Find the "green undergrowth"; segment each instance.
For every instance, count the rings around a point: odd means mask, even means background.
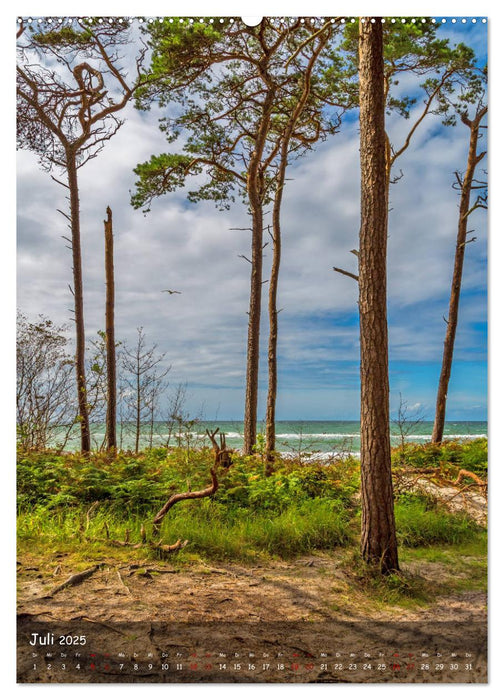
[[[432,497],[409,493],[405,493],[398,496],[395,506],[395,513],[398,544],[409,548],[422,547],[435,544],[459,544],[475,540],[482,529],[470,517],[463,513],[451,513],[439,506]]]
[[[350,515],[340,501],[318,498],[300,505],[287,507],[280,512],[263,513],[241,508],[229,510],[221,504],[210,501],[180,503],[164,520],[160,535],[164,543],[174,543],[177,539],[189,541],[184,553],[195,553],[218,560],[250,561],[263,556],[289,557],[315,549],[347,546],[352,541],[353,533],[349,525]],[[54,549],[59,547],[101,551],[122,550],[129,548],[115,547],[107,540],[107,529],[111,540],[141,542],[140,529],[144,523],[149,540],[151,531],[148,514],[128,514],[125,518],[105,507],[93,513],[88,521],[85,509],[73,508],[49,508],[41,506],[18,515],[18,539],[35,548],[42,546]]]
[[[210,498],[178,502],[166,515],[158,538],[168,545],[180,539],[189,541],[187,547],[171,557],[182,563],[200,557],[209,559],[248,562],[267,557],[289,558],[316,550],[331,551],[338,547],[353,551],[358,547],[360,522],[359,501],[359,464],[354,458],[337,460],[331,464],[311,462],[301,466],[294,461],[278,461],[273,476],[265,477],[261,458],[234,456],[234,464],[228,471],[219,475],[219,490]],[[121,454],[115,458],[100,453],[84,457],[72,454],[60,455],[53,452],[20,453],[18,461],[18,544],[21,549],[79,553],[83,556],[156,556],[156,551],[146,546],[136,550],[113,545],[110,540],[141,542],[141,526],[146,527],[148,541],[152,536],[150,524],[155,513],[173,493],[203,488],[210,483],[209,468],[214,462],[211,450],[168,450],[159,448],[139,454]],[[431,496],[403,493],[397,497],[395,506],[398,541],[403,552],[443,546],[456,547],[481,544],[482,528],[467,516],[446,512]],[[427,462],[425,446],[405,446],[412,464],[439,464],[441,459],[479,473],[486,469],[486,453],[481,440],[474,440],[475,446],[443,444],[435,453],[438,463]],[[403,597],[408,586],[401,580],[396,583]]]
[[[473,472],[483,478],[487,478],[488,464],[488,438],[478,438],[470,440],[462,440],[446,441],[438,445],[427,443],[423,444],[411,443],[405,443],[403,447],[399,447],[392,451],[392,466],[394,470],[403,467],[413,469],[440,469],[441,474],[448,477],[456,477],[461,468]]]

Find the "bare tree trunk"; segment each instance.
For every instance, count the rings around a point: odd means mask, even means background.
[[[477,146],[481,121],[488,109],[485,107],[478,111],[475,117],[471,122],[466,116],[462,120],[470,129],[470,137],[466,172],[461,187],[461,194],[456,245],[448,317],[444,345],[443,357],[438,387],[434,425],[431,442],[436,444],[442,442],[444,429],[448,389],[451,372],[458,319],[458,313],[462,280],[467,234],[467,222],[471,210],[470,206],[474,175],[476,166],[484,156],[484,152],[477,154]]]
[[[275,93],[274,88],[270,87],[264,103],[263,114],[256,138],[254,152],[250,162],[247,183],[247,189],[252,218],[251,284],[250,293],[247,351],[246,387],[244,420],[244,441],[243,450],[246,455],[252,454],[253,448],[256,442],[259,362],[260,344],[260,323],[262,284],[264,176],[262,158],[269,128]],[[263,78],[267,82],[267,78],[264,74]]]
[[[395,524],[390,450],[386,270],[387,240],[387,190],[386,143],[384,117],[383,28],[379,17],[373,24],[368,17],[360,26],[359,39],[361,196],[361,220],[359,258],[359,291],[361,366],[361,480],[362,502],[361,553],[366,562],[379,565],[384,573],[399,569]]]
[[[104,222],[105,232],[105,263],[106,285],[106,313],[105,330],[107,366],[107,406],[106,423],[107,449],[116,451],[117,447],[116,430],[116,365],[114,308],[115,296],[114,267],[113,233],[112,222],[112,210],[107,206],[107,218]]]
[[[279,212],[280,208],[280,202],[277,206],[277,198],[276,196],[273,213],[273,252],[269,292],[269,331],[268,354],[268,388],[266,414],[265,447],[265,472],[267,476],[271,475],[273,466],[276,443],[276,404],[278,379],[277,364],[278,313],[277,306],[277,298],[278,282],[281,258],[281,236]]]
[[[136,409],[135,416],[136,414],[135,425],[135,453],[139,453],[139,445],[141,425],[141,385],[140,362],[139,354],[137,357],[136,390]]]
[[[248,331],[247,352],[246,387],[244,422],[244,441],[243,450],[245,454],[251,454],[256,441],[257,423],[258,383],[260,340],[260,327],[262,280],[263,236],[263,214],[261,200],[255,197],[251,202],[252,216],[252,239],[251,272]]]
[[[277,362],[278,316],[277,304],[278,283],[281,259],[281,231],[280,216],[286,172],[288,161],[289,147],[294,129],[312,91],[311,77],[314,66],[329,37],[327,36],[325,40],[321,40],[310,60],[304,74],[304,84],[303,91],[292,114],[282,142],[276,189],[273,206],[272,221],[272,239],[273,249],[269,291],[269,321],[270,327],[268,349],[268,387],[266,416],[265,457],[266,463],[265,472],[268,477],[272,472],[276,442],[276,406],[278,377]]]
[[[278,375],[277,366],[278,311],[277,302],[278,283],[281,259],[281,237],[280,214],[287,161],[287,149],[284,143],[278,177],[278,185],[275,195],[272,217],[272,238],[273,248],[268,300],[269,320],[268,365],[268,386],[266,416],[265,445],[265,472],[267,476],[271,475],[273,467],[274,455],[276,444],[276,406]]]
[[[153,445],[154,420],[155,400],[155,389],[153,386],[151,403],[150,410],[149,433],[149,448],[152,449]]]
[[[76,157],[72,149],[67,149],[66,160],[70,198],[70,221],[72,244],[74,315],[76,331],[76,375],[78,398],[79,419],[81,440],[81,451],[87,454],[90,450],[90,438],[89,417],[87,399],[85,368],[85,339],[83,301],[82,264],[80,232],[80,212]]]

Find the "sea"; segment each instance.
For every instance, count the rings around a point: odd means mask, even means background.
[[[276,421],[276,448],[278,452],[291,455],[307,455],[312,453],[320,457],[329,457],[360,454],[360,428],[359,421],[330,421],[299,420],[295,421]],[[141,425],[140,442],[140,449],[163,446],[198,447],[209,444],[205,429],[213,431],[217,428],[226,435],[226,446],[239,450],[243,443],[243,421],[193,421],[182,426],[156,422],[151,426],[147,424]],[[469,440],[487,436],[487,421],[450,421],[445,423],[444,438],[448,440]],[[402,427],[403,439],[408,442],[423,443],[430,441],[433,427],[433,421],[419,421]],[[118,446],[123,450],[134,449],[135,437],[134,425],[128,423],[118,427],[117,434]],[[102,446],[105,438],[105,425],[101,423],[91,424],[93,449],[98,449]],[[397,424],[391,423],[390,427],[391,445],[395,446],[401,443],[401,430]],[[76,428],[72,433],[64,449],[69,451],[79,449],[79,434]],[[257,426],[258,436],[257,442],[259,449],[263,439],[265,427],[260,421]],[[54,445],[60,442],[61,434],[54,436]]]

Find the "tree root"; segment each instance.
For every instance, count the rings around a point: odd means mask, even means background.
[[[47,597],[51,597],[65,588],[71,586],[77,585],[81,583],[92,575],[101,568],[105,564],[101,563],[81,572],[80,572],[71,576],[65,581],[50,592]]]

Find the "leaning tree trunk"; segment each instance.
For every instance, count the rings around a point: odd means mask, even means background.
[[[79,418],[81,441],[81,450],[84,454],[90,451],[90,434],[85,369],[85,339],[83,301],[82,264],[80,232],[80,212],[76,157],[74,151],[68,150],[66,156],[69,192],[70,196],[70,225],[71,231],[73,272],[74,314],[76,333],[76,379],[77,385]]]
[[[486,153],[477,153],[480,123],[487,111],[486,107],[477,112],[476,118],[472,122],[467,118],[463,119],[464,123],[470,127],[470,138],[466,172],[461,187],[461,194],[456,245],[449,308],[442,363],[438,387],[434,425],[431,442],[439,445],[443,438],[448,390],[453,358],[459,307],[467,233],[467,222],[470,212],[471,193],[476,166]]]
[[[107,218],[104,222],[105,232],[105,263],[106,285],[106,310],[105,329],[107,368],[107,402],[106,425],[107,449],[116,451],[117,447],[116,430],[116,359],[115,336],[114,304],[115,298],[114,265],[112,214],[111,207],[107,207]]]
[[[366,562],[376,564],[385,573],[399,568],[395,526],[390,447],[386,273],[387,235],[387,190],[386,143],[384,119],[383,32],[380,17],[373,23],[367,18],[360,26],[359,40],[360,58],[359,73],[360,87],[361,221],[359,255],[359,296],[361,363],[361,474],[362,509],[361,554]]]

